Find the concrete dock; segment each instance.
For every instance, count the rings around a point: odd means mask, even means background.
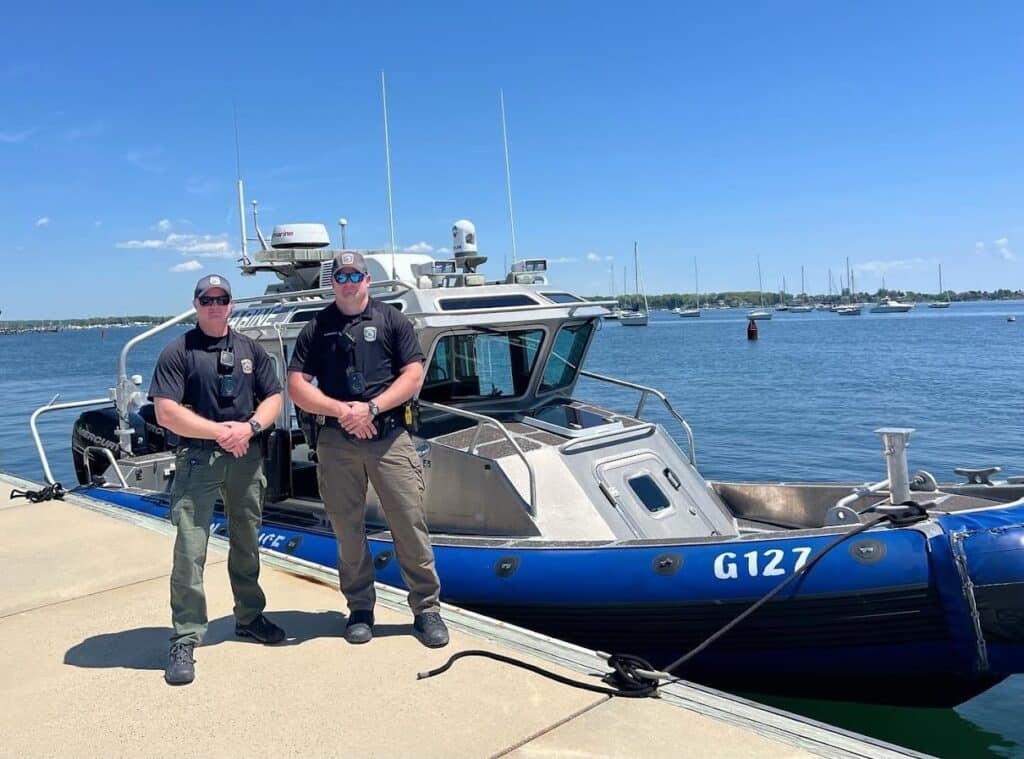
[[[379,585],[375,638],[368,646],[351,646],[341,637],[346,619],[333,572],[273,555],[265,556],[262,580],[269,602],[266,614],[288,631],[288,641],[272,648],[235,639],[226,566],[226,542],[212,538],[206,577],[211,627],[205,643],[196,652],[196,682],[172,689],[162,681],[170,631],[168,596],[173,529],[169,524],[76,495],[36,504],[8,497],[12,488],[38,489],[40,485],[0,474],[0,757],[87,756],[120,757],[304,757],[308,756],[415,757],[904,757],[921,755],[704,688],[679,683],[662,689],[660,699],[615,698],[578,690],[484,658],[463,660],[439,678],[417,681],[416,673],[439,666],[458,650],[477,648],[505,653],[595,684],[603,662],[583,649],[451,607],[443,609],[453,637],[447,649],[429,650],[411,635],[411,617],[401,591]]]

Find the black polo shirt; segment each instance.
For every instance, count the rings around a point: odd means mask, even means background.
[[[200,416],[216,422],[249,420],[262,400],[283,390],[275,372],[273,363],[266,351],[254,340],[233,330],[223,337],[210,337],[196,327],[177,338],[165,347],[156,363],[148,398],[162,397],[176,401],[188,407]],[[218,391],[218,377],[227,374],[234,375],[235,389],[234,397],[222,397]],[[222,366],[221,350],[230,350],[234,358],[233,370],[228,371]]]
[[[322,392],[331,398],[344,401],[369,401],[391,386],[404,366],[417,361],[424,362],[424,357],[410,320],[391,305],[378,303],[371,299],[362,313],[352,316],[344,315],[333,302],[322,310],[305,325],[297,340],[287,369],[313,376]],[[363,375],[365,388],[360,392],[351,385],[349,368]]]

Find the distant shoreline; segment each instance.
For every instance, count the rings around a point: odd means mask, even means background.
[[[1001,301],[1024,300],[1024,290],[1001,290],[994,292],[971,291],[960,293],[947,291],[941,295],[894,291],[882,291],[875,293],[855,293],[851,299],[848,295],[800,294],[784,293],[764,292],[763,300],[766,305],[773,305],[781,300],[788,304],[803,302],[833,304],[850,301],[868,303],[887,297],[918,304],[947,299],[951,302]],[[0,335],[15,332],[44,332],[64,329],[117,328],[158,325],[168,320],[171,316],[133,315],[51,319],[0,320]],[[748,307],[759,302],[762,297],[757,291],[702,292],[699,296],[701,306],[726,305],[732,307]],[[685,305],[696,306],[694,293],[647,294],[648,302],[651,308],[675,307]],[[630,293],[615,295],[583,295],[586,300],[616,300],[629,304],[644,297]],[[184,320],[182,324],[193,324],[195,320]]]

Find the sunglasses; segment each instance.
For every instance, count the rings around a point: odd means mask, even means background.
[[[222,295],[220,296],[201,296],[197,299],[199,304],[202,306],[209,306],[215,304],[225,306],[231,302],[231,295]]]
[[[352,272],[336,271],[333,276],[334,281],[342,285],[349,281],[355,284],[361,283],[366,276],[366,274],[359,272]]]

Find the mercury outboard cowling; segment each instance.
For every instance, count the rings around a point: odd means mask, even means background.
[[[145,453],[157,453],[174,449],[180,442],[179,436],[160,425],[156,418],[155,406],[151,402],[142,406],[139,410],[139,414],[145,423],[146,439]]]
[[[96,477],[109,467],[109,459],[98,451],[89,451],[88,456],[88,470],[83,457],[84,451],[90,447],[105,448],[111,452],[116,461],[121,456],[116,433],[118,425],[118,416],[115,408],[106,408],[83,412],[73,425],[71,444],[74,468],[79,484],[89,484],[89,473]],[[129,422],[134,431],[132,439],[133,449],[140,453],[145,452],[147,439],[145,423],[142,417],[132,412],[129,417]]]

